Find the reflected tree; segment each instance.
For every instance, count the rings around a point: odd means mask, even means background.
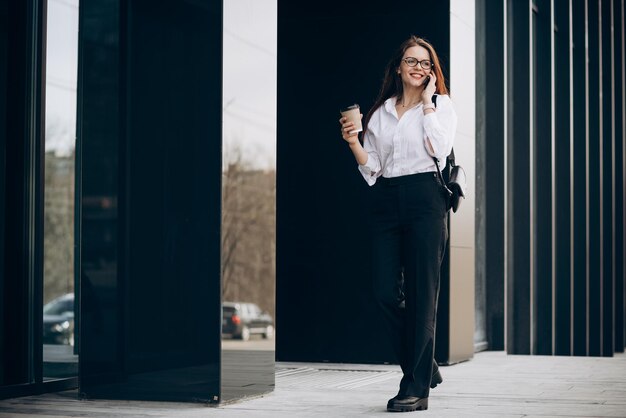
[[[47,124],[46,129],[45,177],[44,242],[44,303],[64,294],[74,292],[74,233],[75,159],[73,147],[63,146],[64,144],[73,143],[69,129],[61,120],[52,118]]]
[[[223,171],[222,194],[222,293],[224,301],[254,302],[274,317],[275,261],[275,170],[264,170],[256,169],[242,159],[240,152],[235,152]]]

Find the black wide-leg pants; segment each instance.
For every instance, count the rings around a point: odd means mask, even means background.
[[[445,198],[436,173],[428,172],[392,178],[378,178],[376,184],[372,186],[371,219],[373,251],[372,257],[373,291],[383,315],[385,327],[403,372],[398,396],[428,397],[433,370],[435,323],[440,277],[440,265],[444,254],[447,237],[447,219]],[[401,288],[404,293],[404,304],[401,304]]]

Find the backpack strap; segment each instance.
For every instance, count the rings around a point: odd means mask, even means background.
[[[453,167],[456,165],[455,162],[455,157],[454,150],[452,147],[451,152],[448,156],[447,159],[451,167]]]
[[[443,177],[441,169],[439,165],[439,161],[436,157],[432,157],[433,161],[434,161],[437,168],[437,171],[439,179],[441,184],[450,196],[452,195],[452,191],[448,188],[446,183]],[[454,162],[454,151],[452,150],[451,154],[447,157],[448,161],[451,157],[452,164],[453,166]],[[432,101],[436,108],[436,102],[437,96],[436,94],[432,96]]]
[[[456,166],[455,165],[455,159],[454,148],[452,148],[450,153],[446,158],[446,165],[449,165],[448,164],[452,167]],[[436,105],[438,95],[434,94],[431,99],[433,104],[437,107],[437,103]],[[439,167],[438,160],[434,157],[432,157],[436,164],[439,170]]]

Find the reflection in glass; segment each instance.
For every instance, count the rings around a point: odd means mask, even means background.
[[[225,168],[223,175],[222,216],[222,267],[223,337],[243,341],[255,340],[267,336],[265,343],[247,344],[229,343],[228,348],[238,348],[253,347],[257,349],[273,350],[275,269],[275,169],[262,170],[240,160],[231,162]]]
[[[45,172],[44,248],[43,367],[44,379],[50,379],[77,376],[78,362],[75,346],[74,320],[75,315],[74,302],[75,279],[74,264],[74,228],[76,95],[78,12],[78,0],[52,0],[48,3],[46,87]]]
[[[75,337],[74,336],[74,293],[69,293],[59,297],[44,305],[43,312],[43,344],[61,344],[74,346]]]
[[[229,336],[234,339],[238,339],[244,341],[249,341],[251,337],[257,335],[267,340],[273,339],[274,329],[272,317],[267,312],[263,311],[255,303],[240,303],[223,301],[222,306],[222,319],[223,317],[222,332],[222,336]]]
[[[276,99],[276,62],[277,0],[235,0],[224,3],[223,102],[222,249],[222,401],[270,392],[274,387],[275,265]]]

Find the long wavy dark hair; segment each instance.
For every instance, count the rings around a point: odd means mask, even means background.
[[[390,97],[401,97],[403,93],[403,86],[401,78],[397,71],[406,50],[414,46],[420,46],[428,50],[433,66],[431,70],[434,72],[436,79],[436,94],[448,94],[448,92],[438,56],[434,48],[429,42],[422,38],[412,35],[402,43],[386,66],[382,85],[380,91],[374,104],[364,119],[362,140],[367,129],[367,126],[373,113],[377,109]]]

